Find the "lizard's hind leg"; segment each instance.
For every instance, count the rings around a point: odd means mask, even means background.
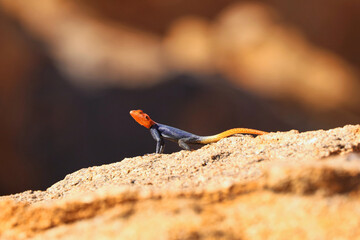
[[[190,146],[186,143],[188,141],[185,139],[180,139],[178,142],[179,146],[184,149],[187,150],[191,150]]]

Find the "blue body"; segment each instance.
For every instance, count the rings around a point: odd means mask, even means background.
[[[190,150],[190,148],[187,144],[201,144],[200,142],[204,137],[199,136],[182,130],[180,129],[169,126],[162,124],[157,123],[152,126],[151,125],[150,131],[152,136],[155,140],[157,142],[156,147],[156,153],[162,153],[164,149],[165,145],[164,139],[176,142],[184,149]]]
[[[188,143],[195,142],[201,140],[201,137],[197,135],[187,132],[183,130],[166,125],[157,123],[158,124],[153,125],[150,130],[153,129],[157,131],[161,137],[162,137],[168,140],[176,142],[181,139],[186,139]]]

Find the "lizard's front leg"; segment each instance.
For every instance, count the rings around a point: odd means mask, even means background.
[[[153,128],[151,128],[150,131],[153,138],[155,139],[156,143],[156,153],[163,153],[165,147],[165,143],[163,138],[161,136],[158,130]]]

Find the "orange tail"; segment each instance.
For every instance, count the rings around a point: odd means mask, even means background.
[[[223,138],[236,134],[250,134],[261,135],[269,133],[267,132],[253,129],[243,128],[235,128],[228,130],[215,135],[203,137],[202,138],[198,143],[205,144],[216,142]]]

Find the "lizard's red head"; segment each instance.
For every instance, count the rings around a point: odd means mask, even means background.
[[[134,110],[130,111],[130,114],[134,119],[137,122],[141,125],[147,128],[149,128],[155,124],[155,122],[145,113],[141,110]]]

